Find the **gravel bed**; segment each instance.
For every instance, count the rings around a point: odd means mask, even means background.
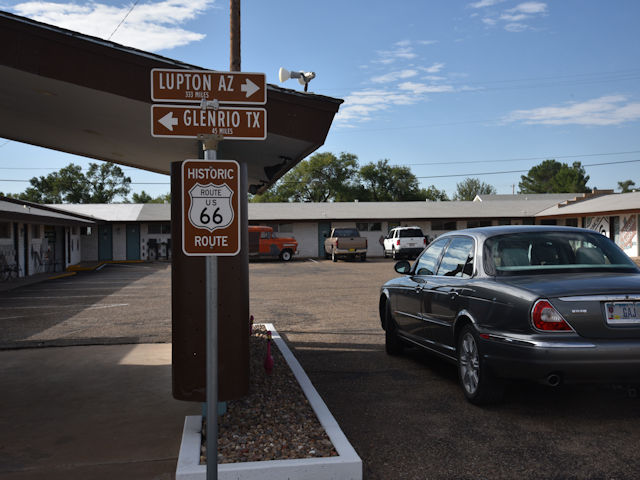
[[[274,361],[274,366],[271,374],[267,374],[264,367],[264,362],[267,350],[267,332],[264,326],[254,326],[250,342],[250,376],[249,395],[239,400],[229,401],[227,411],[219,420],[218,463],[228,463],[338,456],[336,452],[284,358],[272,340],[271,351]],[[201,456],[201,464],[206,464],[206,421],[203,420]]]

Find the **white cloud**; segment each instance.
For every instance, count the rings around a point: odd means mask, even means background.
[[[119,7],[93,2],[82,4],[71,4],[42,1],[35,1],[16,4],[12,9],[17,14],[60,27],[101,38],[107,39],[126,16],[126,20],[118,29],[111,39],[115,42],[144,50],[157,51],[185,45],[203,39],[206,35],[182,29],[179,25],[193,19],[213,5],[214,0],[163,0],[157,2],[137,5],[128,15],[131,4]]]
[[[427,84],[412,82],[405,82],[398,85],[399,90],[408,91],[417,95],[421,95],[427,93],[446,93],[453,92],[454,88],[449,85],[441,85]]]
[[[389,109],[390,107],[400,105],[410,105],[415,103],[421,99],[408,93],[396,92],[389,90],[377,90],[372,89],[352,93],[347,96],[335,119],[343,124],[353,120],[361,122],[373,119],[373,113]]]
[[[424,71],[431,74],[438,73],[444,68],[445,64],[443,63],[435,63],[430,66],[431,67],[422,68]]]
[[[526,30],[529,28],[526,24],[518,23],[509,23],[504,26],[504,30],[511,32],[521,32]]]
[[[521,122],[527,124],[560,125],[568,125],[572,124],[579,125],[598,126],[617,125],[627,122],[640,120],[640,102],[629,102],[626,96],[620,95],[610,95],[582,102],[568,102],[564,105],[544,107],[528,110],[516,110],[504,118],[506,123]]]
[[[476,2],[469,4],[470,7],[475,8],[483,8],[495,5],[496,4],[503,2],[505,0],[481,0]]]
[[[410,78],[417,75],[419,73],[415,70],[411,69],[407,69],[405,70],[390,72],[386,74],[374,77],[370,80],[374,83],[390,83],[399,80],[403,79]]]
[[[526,22],[547,14],[547,4],[543,2],[533,1],[520,3],[512,8],[504,10],[500,13],[495,9],[489,9],[480,20],[490,28],[500,24],[506,31],[513,32],[522,32],[531,28]],[[482,3],[481,7],[489,7],[498,3],[487,0],[484,2],[477,2],[478,4]],[[471,4],[472,7],[477,4]]]
[[[520,4],[513,8],[506,11],[511,12],[517,12],[527,14],[534,14],[545,13],[547,9],[547,4],[540,2],[526,2]]]

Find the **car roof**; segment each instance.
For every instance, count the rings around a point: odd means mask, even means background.
[[[395,227],[391,229],[393,230],[412,229],[417,229],[422,230],[419,226],[406,226],[402,227]]]
[[[439,236],[438,239],[445,236],[462,235],[470,235],[480,239],[484,239],[499,235],[515,233],[540,232],[579,232],[598,233],[596,231],[582,228],[550,225],[510,225],[506,226],[495,226],[471,228],[460,230],[453,230]]]

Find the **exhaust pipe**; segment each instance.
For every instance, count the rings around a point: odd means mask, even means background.
[[[560,374],[555,373],[551,373],[546,377],[545,382],[548,386],[555,387],[559,386],[562,382],[562,378]]]

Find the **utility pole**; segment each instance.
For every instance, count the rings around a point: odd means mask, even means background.
[[[241,71],[241,38],[240,15],[240,0],[230,0],[230,71]]]

